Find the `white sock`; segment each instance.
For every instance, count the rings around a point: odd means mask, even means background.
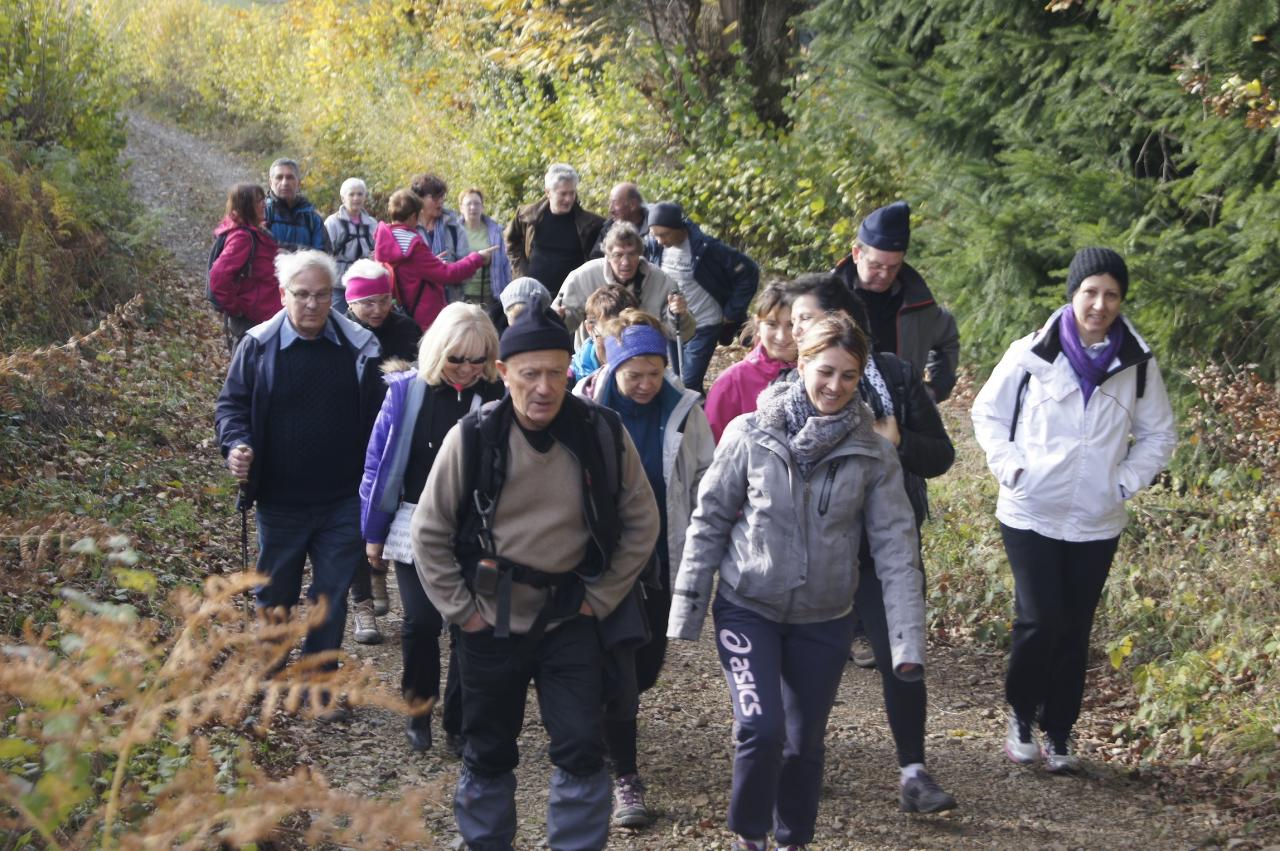
[[[905,785],[908,781],[924,771],[924,763],[912,763],[901,768],[901,784]]]

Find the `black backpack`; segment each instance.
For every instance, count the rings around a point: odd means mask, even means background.
[[[235,228],[229,229],[217,235],[213,243],[208,260],[207,268],[210,273],[214,263],[224,249],[229,235],[235,231],[244,230],[250,234],[251,242],[249,254],[245,262],[236,275],[236,280],[241,281],[248,277],[251,273],[253,261],[256,253],[258,238],[253,228],[242,225]],[[211,286],[211,276],[206,277],[206,296],[216,309],[225,313],[225,309],[216,299]]]
[[[341,257],[347,245],[354,239],[357,243],[357,254],[353,261],[366,257],[373,251],[374,245],[371,229],[361,223],[357,223],[355,232],[353,233],[350,220],[340,218],[338,222],[342,225],[343,235],[333,247],[333,255]]]

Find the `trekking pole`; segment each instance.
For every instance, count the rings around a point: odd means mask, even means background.
[[[247,519],[248,509],[247,484],[241,482],[238,489],[238,495],[236,507],[240,514],[242,522],[241,529],[242,570],[247,572],[248,568],[248,523]]]
[[[677,359],[677,374],[683,384],[683,342],[681,338],[679,314],[672,312],[672,321]],[[672,294],[678,296],[682,296],[682,291],[678,285],[672,289]]]

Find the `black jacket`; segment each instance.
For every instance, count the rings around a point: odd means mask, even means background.
[[[890,392],[901,437],[898,453],[903,469],[906,490],[916,515],[917,525],[921,525],[928,514],[927,488],[925,479],[936,477],[948,471],[954,462],[955,451],[938,411],[925,387],[918,368],[888,353],[875,353],[874,358]]]

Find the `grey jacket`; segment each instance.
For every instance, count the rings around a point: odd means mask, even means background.
[[[737,417],[725,430],[710,469],[702,479],[679,573],[673,584],[673,599],[667,635],[692,641],[699,636],[716,574],[720,576],[720,591],[729,601],[780,623],[814,623],[838,618],[850,610],[858,579],[859,534],[865,528],[883,591],[895,670],[905,663],[924,663],[924,608],[914,514],[905,492],[901,467],[893,447],[871,429],[871,412],[861,401],[857,425],[814,467],[808,479],[802,478],[790,451],[785,433],[761,426],[759,412]]]

